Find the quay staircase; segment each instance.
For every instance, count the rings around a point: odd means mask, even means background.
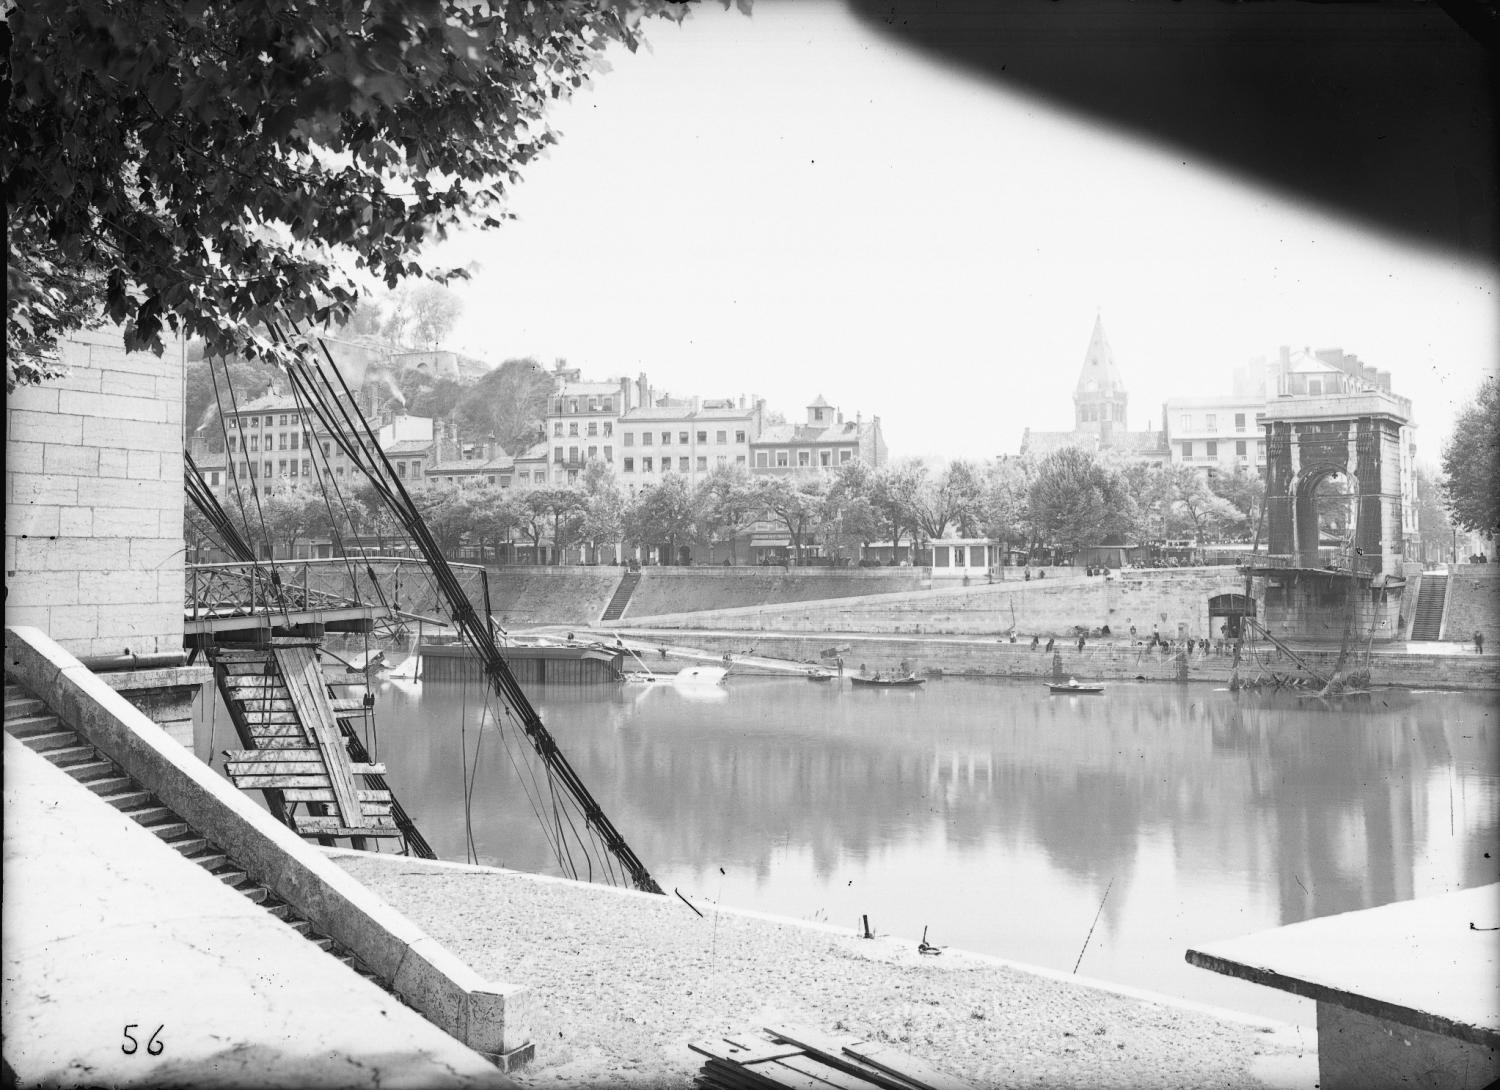
[[[1448,578],[1446,574],[1423,573],[1410,636],[1412,641],[1434,641],[1440,639],[1442,622],[1445,608]]]
[[[642,572],[629,569],[623,576],[601,617],[601,622],[617,621],[623,614],[641,578]]]
[[[321,950],[327,952],[363,976],[388,990],[390,982],[379,979],[353,954],[316,929],[290,905],[252,878],[234,857],[204,837],[197,829],[161,802],[62,721],[39,699],[22,687],[7,682],[4,694],[4,730],[208,873],[286,923]]]

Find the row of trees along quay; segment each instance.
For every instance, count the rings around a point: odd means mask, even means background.
[[[696,484],[672,472],[628,495],[607,463],[591,460],[575,485],[512,490],[475,482],[433,485],[411,496],[443,552],[487,561],[500,558],[502,543],[530,544],[534,558],[581,545],[591,560],[612,560],[614,545],[667,545],[674,561],[685,546],[700,563],[726,558],[728,542],[756,526],[771,525],[789,537],[793,561],[801,562],[815,551],[832,563],[858,560],[871,542],[917,545],[951,536],[988,539],[1026,553],[1043,548],[1064,550],[1100,543],[1112,535],[1144,539],[1250,540],[1256,532],[1264,490],[1260,477],[1242,471],[1209,477],[1188,466],[1119,463],[1074,447],[1034,460],[1020,456],[988,462],[901,460],[878,469],[855,461],[828,473],[799,477],[753,475],[741,466],[718,466]],[[263,488],[259,510],[229,514],[248,541],[269,541],[278,555],[289,556],[330,534],[329,509],[318,489],[284,481]],[[345,500],[349,525],[337,528],[379,552],[404,549],[404,536],[369,486],[359,486]],[[189,525],[199,521],[190,508]]]

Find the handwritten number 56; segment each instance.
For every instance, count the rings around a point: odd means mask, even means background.
[[[129,1024],[124,1027],[123,1034],[127,1043],[121,1045],[122,1052],[128,1055],[134,1055],[138,1050],[139,1046],[136,1038],[130,1032],[138,1028],[138,1024]],[[164,1043],[157,1039],[165,1025],[159,1025],[147,1041],[146,1050],[149,1055],[155,1056],[161,1054],[164,1049]]]

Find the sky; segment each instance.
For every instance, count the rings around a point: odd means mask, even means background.
[[[1196,162],[1189,152],[1139,142],[1045,103],[948,68],[870,32],[837,3],[758,4],[750,17],[702,4],[681,25],[649,23],[650,51],[609,53],[610,68],[550,118],[562,139],[511,193],[512,223],[451,238],[435,256],[476,270],[458,292],[466,308],[449,346],[495,363],[517,356],[568,360],[592,380],[646,372],[659,395],[760,396],[794,421],[819,393],[848,414],[878,415],[892,456],[988,457],[1017,452],[1024,429],[1070,430],[1073,389],[1097,314],[1130,394],[1129,427],[1158,427],[1166,397],[1229,395],[1232,369],[1280,347],[1340,347],[1393,374],[1394,391],[1414,399],[1419,461],[1435,464],[1453,419],[1497,364],[1497,269],[1481,261],[1407,247]]]

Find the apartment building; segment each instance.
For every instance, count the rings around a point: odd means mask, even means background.
[[[1259,421],[1265,407],[1264,399],[1237,397],[1176,398],[1167,400],[1163,409],[1163,426],[1172,463],[1189,465],[1199,470],[1232,473],[1237,467],[1248,473],[1264,473],[1266,463],[1264,437]]]
[[[656,398],[626,413],[620,420],[620,459],[615,468],[620,481],[631,493],[672,473],[684,476],[692,487],[718,467],[739,466],[749,470],[752,443],[760,432],[764,413],[763,400],[742,398]]]
[[[838,467],[857,461],[876,468],[889,461],[878,415],[865,422],[861,413],[848,421],[842,412],[819,395],[806,409],[806,417],[803,423],[768,425],[750,443],[752,473],[768,475],[792,475],[817,472],[830,473]]]

